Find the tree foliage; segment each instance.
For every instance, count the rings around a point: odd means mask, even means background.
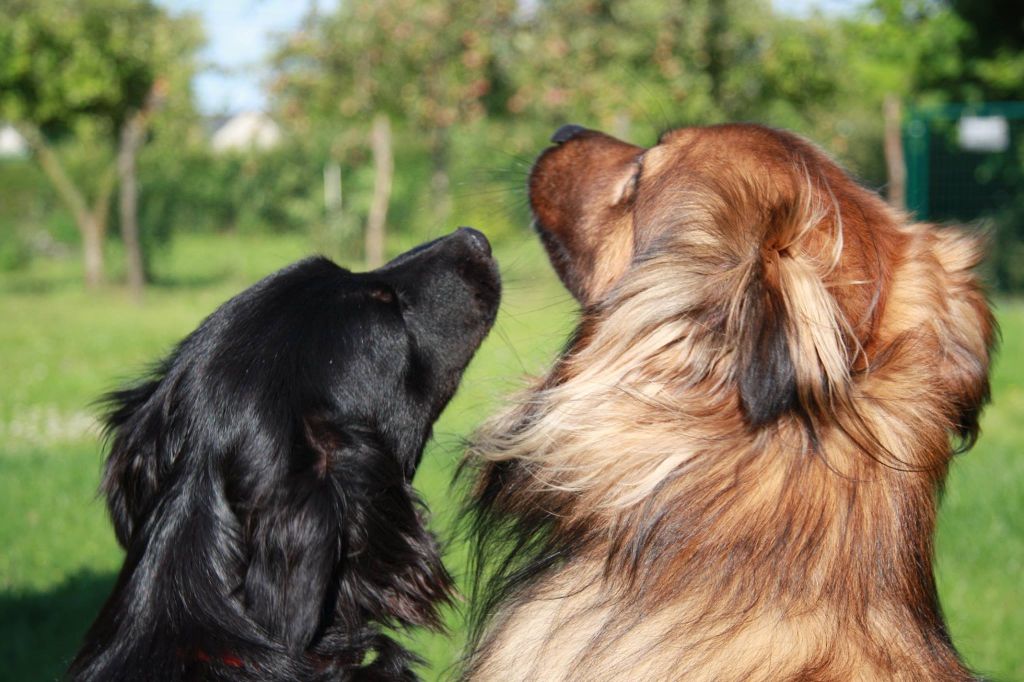
[[[198,26],[193,19],[172,17],[149,0],[81,0],[71,3],[60,0],[0,0],[0,117],[13,122],[28,142],[39,164],[74,217],[83,241],[87,284],[96,285],[103,279],[103,244],[116,177],[113,160],[122,126],[146,107],[157,85],[188,91],[192,72],[191,59],[200,42]]]
[[[367,121],[374,113],[383,112],[424,133],[479,118],[488,112],[488,98],[495,83],[498,40],[515,11],[515,0],[491,0],[469,3],[446,0],[357,0],[343,3],[335,14],[311,18],[302,29],[285,39],[274,59],[276,78],[272,87],[279,113],[295,125],[308,127],[325,120]]]
[[[140,108],[153,84],[162,52],[166,53],[172,47],[164,13],[152,3],[130,0],[86,0],[70,3],[59,0],[6,0],[0,4],[0,113],[8,119],[30,121],[51,139],[72,132],[80,122],[99,122],[109,127],[111,135],[131,111]]]
[[[850,13],[791,15],[769,0],[480,0],[345,0],[329,11],[310,14],[298,29],[282,35],[271,60],[270,107],[291,136],[285,149],[263,157],[212,158],[198,134],[188,84],[199,35],[195,24],[168,15],[148,0],[0,0],[0,118],[33,121],[47,143],[58,142],[59,158],[85,194],[97,197],[119,127],[144,101],[158,75],[168,79],[170,96],[153,120],[153,143],[141,152],[143,236],[216,222],[220,226],[321,229],[325,223],[323,167],[341,168],[347,226],[366,221],[374,189],[371,121],[385,115],[395,138],[396,174],[388,215],[394,247],[437,232],[456,214],[460,221],[503,212],[495,226],[527,221],[519,209],[505,210],[495,199],[520,186],[530,158],[557,125],[572,121],[650,144],[668,126],[749,120],[793,129],[815,139],[873,187],[885,187],[882,102],[895,93],[908,106],[942,102],[1024,98],[1024,5],[1014,0],[871,0]],[[463,198],[467,186],[481,198],[477,205]],[[242,190],[255,182],[266,189],[255,193]],[[198,197],[185,207],[173,197]]]

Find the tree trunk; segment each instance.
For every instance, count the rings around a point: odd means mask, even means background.
[[[84,260],[84,280],[87,288],[93,290],[98,288],[104,283],[104,264],[103,237],[105,232],[93,215],[89,215],[84,220],[84,224],[79,222],[78,227],[81,234]]]
[[[90,215],[92,216],[91,221],[95,224],[96,240],[96,248],[99,254],[99,265],[96,272],[98,275],[97,286],[105,281],[105,274],[103,268],[104,255],[103,248],[109,223],[109,215],[112,197],[117,181],[117,171],[116,164],[111,164],[104,172],[99,181],[99,186]]]
[[[430,157],[431,155],[432,173],[430,187],[435,227],[443,228],[449,219],[451,210],[451,200],[449,167],[449,142],[447,129],[439,129],[432,135]]]
[[[39,129],[30,124],[20,123],[15,127],[28,144],[41,168],[53,185],[62,201],[72,214],[81,237],[83,246],[84,278],[87,288],[96,289],[104,282],[104,258],[103,245],[108,215],[110,197],[113,189],[115,177],[111,171],[106,172],[101,179],[94,207],[90,209],[83,194],[70,178],[56,154],[46,141]]]
[[[117,163],[120,189],[119,197],[120,223],[126,259],[127,277],[129,289],[136,302],[141,302],[146,278],[145,273],[138,220],[137,156],[145,137],[145,118],[141,112],[129,117],[124,124],[121,132]]]
[[[343,195],[341,165],[337,160],[331,158],[325,163],[323,172],[324,214],[324,223],[317,240],[319,249],[330,256],[338,256],[342,254],[344,241],[343,210]]]
[[[375,169],[374,190],[365,233],[365,255],[368,268],[376,268],[384,263],[385,232],[386,219],[391,190],[393,171],[390,118],[385,114],[379,112],[373,119],[371,135],[371,144]]]
[[[612,128],[613,132],[613,136],[621,140],[627,140],[631,138],[632,120],[628,113],[622,111],[617,113],[614,117]]]
[[[884,103],[884,119],[885,123],[884,148],[888,174],[888,188],[887,195],[890,204],[900,210],[906,210],[906,169],[901,136],[901,108],[899,98],[895,95],[891,94],[886,96]]]

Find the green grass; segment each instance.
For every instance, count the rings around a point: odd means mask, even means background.
[[[0,661],[0,679],[23,681],[57,679],[111,586],[122,557],[95,491],[102,458],[89,402],[163,353],[221,302],[263,275],[306,253],[307,241],[297,237],[188,236],[180,238],[156,265],[162,284],[150,289],[144,307],[133,305],[119,289],[89,295],[80,289],[77,262],[40,262],[19,274],[0,276]],[[1018,644],[1024,631],[1024,474],[1024,369],[1016,360],[1024,356],[1024,303],[1008,302],[998,307],[1005,340],[994,376],[994,403],[985,414],[983,438],[973,451],[956,460],[944,500],[938,540],[940,589],[955,641],[973,666],[997,679],[1024,680],[1024,652]],[[460,391],[439,422],[416,482],[433,510],[435,527],[443,536],[453,516],[455,497],[448,488],[464,436],[530,373],[541,371],[562,343],[574,320],[573,304],[555,279],[534,239],[498,248],[507,289],[498,323],[468,371]],[[411,643],[429,662],[426,679],[442,677],[459,649],[458,613],[452,612],[452,638],[415,633]],[[453,545],[447,561],[457,575],[462,569],[465,552]]]
[[[993,374],[993,401],[984,414],[982,436],[975,448],[954,460],[940,512],[937,545],[938,560],[937,573],[940,595],[954,641],[973,668],[998,680],[1024,680],[1024,538],[1024,364],[1024,301],[1002,301],[996,308],[1003,335]]]

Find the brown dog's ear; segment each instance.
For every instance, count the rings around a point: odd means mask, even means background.
[[[961,442],[957,451],[964,451],[972,447],[980,431],[978,422],[981,410],[990,398],[989,373],[990,357],[998,335],[997,325],[974,268],[982,261],[984,249],[981,239],[952,228],[933,228],[933,252],[943,269],[941,305],[946,309],[938,317],[942,352],[936,360],[942,365],[940,373],[950,400],[950,418],[954,434]]]
[[[842,254],[841,226],[835,209],[820,209],[812,200],[812,187],[799,185],[800,191],[772,211],[760,214],[764,222],[761,243],[737,289],[738,305],[734,304],[729,319],[728,333],[738,354],[736,368],[741,405],[751,427],[763,426],[786,413],[799,410],[810,425],[850,389],[850,345],[856,346],[851,330],[829,286]]]
[[[797,381],[789,341],[787,315],[782,297],[778,290],[764,281],[763,268],[758,267],[749,285],[745,300],[734,327],[739,335],[738,352],[738,381],[741,404],[749,424],[754,427],[765,425],[794,408],[798,403]]]

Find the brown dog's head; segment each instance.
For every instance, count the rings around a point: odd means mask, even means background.
[[[898,350],[916,346],[921,352],[899,353],[902,362],[928,361],[914,376],[944,398],[942,416],[949,430],[970,439],[977,429],[977,413],[987,394],[988,357],[995,325],[972,271],[981,254],[975,240],[958,232],[911,224],[853,181],[821,151],[795,135],[755,125],[726,125],[672,130],[647,149],[577,126],[564,126],[537,160],[529,179],[529,196],[538,232],[562,281],[586,309],[580,345],[614,322],[617,335],[639,335],[686,320],[674,341],[662,334],[660,349],[649,348],[639,371],[661,377],[677,371],[689,385],[713,382],[720,393],[733,395],[746,427],[757,429],[790,414],[812,428],[854,398],[858,378],[877,372]]]

